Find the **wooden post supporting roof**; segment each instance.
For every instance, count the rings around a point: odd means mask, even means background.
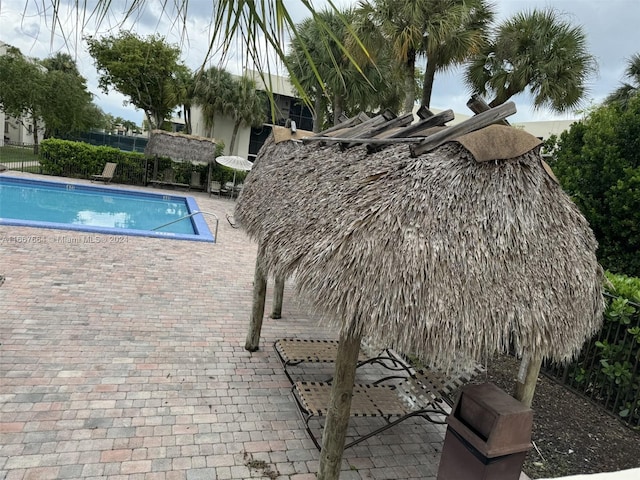
[[[341,464],[349,421],[353,388],[355,380],[356,368],[361,340],[361,335],[344,335],[340,337],[335,365],[335,370],[327,416],[323,432],[319,470],[317,480],[339,480]]]
[[[280,276],[276,276],[274,285],[273,304],[271,318],[274,319],[281,319],[283,300],[284,290],[284,286],[285,282],[284,277]]]
[[[267,284],[267,273],[264,267],[264,250],[261,244],[258,249],[254,277],[254,283],[252,309],[250,321],[250,325],[245,344],[245,349],[252,352],[259,349],[261,329],[264,317],[265,303]]]
[[[516,391],[515,398],[527,406],[531,407],[542,362],[542,357],[535,357],[531,358],[526,356],[522,359],[516,383]]]

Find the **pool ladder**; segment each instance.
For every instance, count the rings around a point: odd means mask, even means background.
[[[194,216],[199,214],[206,215],[212,215],[215,219],[215,225],[214,242],[217,243],[217,239],[218,229],[219,220],[216,214],[208,212],[200,211],[196,211],[192,213],[184,216],[180,218],[159,226],[150,230],[155,231],[183,220]]]

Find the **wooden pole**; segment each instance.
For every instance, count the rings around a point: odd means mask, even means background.
[[[251,352],[259,350],[260,335],[264,316],[267,283],[267,273],[264,267],[263,255],[264,251],[261,244],[258,249],[254,277],[253,302],[249,330],[246,338],[245,349]]]
[[[351,402],[357,362],[361,339],[361,335],[343,335],[340,338],[335,366],[335,370],[327,416],[323,432],[319,469],[317,477],[318,480],[338,480],[340,473],[342,456],[343,456],[345,440],[349,422]]]
[[[283,300],[284,290],[284,286],[285,282],[284,277],[280,276],[276,276],[275,281],[274,288],[273,305],[271,317],[273,319],[281,319]]]
[[[515,398],[520,401],[528,407],[531,407],[538,377],[542,362],[542,358],[537,356],[531,357],[525,355],[522,359],[516,383],[516,393]]]

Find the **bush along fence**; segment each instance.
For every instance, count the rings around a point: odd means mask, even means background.
[[[150,158],[139,152],[128,152],[105,146],[95,146],[80,142],[56,139],[47,139],[41,142],[38,173],[73,178],[90,179],[92,175],[101,173],[107,162],[117,163],[116,172],[111,183],[146,186],[154,180],[162,180],[163,172],[170,169],[173,173],[173,180],[170,184],[181,184],[206,190],[207,180],[209,176],[208,165],[189,162],[178,162],[166,157]],[[219,181],[223,184],[231,181],[234,177],[234,171],[229,168],[216,164],[212,166],[211,180]],[[247,172],[236,172],[236,182],[242,182],[246,176]]]
[[[585,345],[576,361],[567,365],[549,364],[543,366],[543,373],[592,401],[619,418],[625,424],[636,429],[640,428],[640,279],[606,273],[610,284],[605,295],[607,304],[604,316],[603,329]]]
[[[148,159],[142,153],[134,152],[126,152],[115,148],[103,146],[93,146],[85,143],[55,139],[48,139],[41,142],[40,155],[40,167],[43,174],[75,178],[90,179],[92,175],[101,173],[106,163],[116,163],[117,167],[112,182],[122,184],[145,186],[161,172],[169,169],[173,170],[175,183],[192,185],[192,172],[198,172],[201,188],[206,186],[207,171],[208,165],[196,165],[189,162],[175,162],[168,158]]]

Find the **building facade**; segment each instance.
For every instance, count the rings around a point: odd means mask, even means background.
[[[15,118],[8,115],[2,110],[2,105],[0,105],[0,128],[3,134],[0,140],[0,147],[6,144],[19,145],[34,145],[34,127],[33,122],[30,116],[24,115],[20,118]],[[0,55],[5,55],[10,45],[0,41]],[[43,138],[44,132],[44,126],[43,122],[38,122],[38,130],[39,138]]]

